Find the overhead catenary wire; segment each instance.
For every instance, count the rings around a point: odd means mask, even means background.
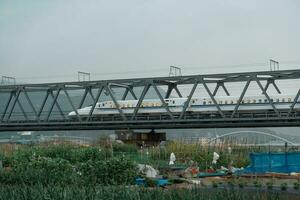
[[[227,65],[211,65],[205,66],[201,65],[197,66],[191,65],[187,66],[181,65],[184,71],[184,75],[197,74],[221,73],[221,71],[225,73],[230,72],[238,72],[261,71],[267,71],[268,69],[269,63],[264,63],[255,63]],[[166,77],[168,73],[169,68],[161,66],[163,67],[146,67],[150,69],[134,70],[103,72],[90,72],[91,78],[95,80],[98,79],[106,78],[112,79],[116,78],[120,79],[122,78],[147,77],[151,76],[156,77],[162,76],[162,72],[165,72]],[[37,82],[41,80],[50,80],[48,81],[55,80],[66,81],[66,80],[70,81],[75,79],[75,75],[73,74],[62,74],[42,76],[23,76],[17,77],[20,82],[32,82]],[[288,69],[295,69],[295,66],[283,65],[286,64],[299,64],[297,67],[300,67],[300,62],[300,60],[296,60],[292,61],[281,61],[281,70]],[[137,67],[128,67],[128,69],[139,68]]]

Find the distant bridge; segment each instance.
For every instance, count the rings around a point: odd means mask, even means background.
[[[237,127],[265,127],[300,126],[300,113],[294,109],[300,94],[300,90],[293,95],[295,97],[292,102],[290,109],[283,112],[277,109],[270,97],[269,86],[273,85],[277,93],[284,92],[284,88],[279,88],[277,83],[281,81],[291,81],[300,79],[300,70],[285,70],[281,71],[270,71],[216,74],[186,76],[170,77],[162,77],[131,79],[89,81],[12,85],[0,85],[0,131],[16,131],[65,130],[95,130],[100,129],[104,130],[127,129],[156,129],[189,128],[214,128]],[[244,95],[248,90],[250,83],[256,84],[259,89],[257,95],[263,94],[271,109],[266,111],[242,112],[238,109],[243,102]],[[202,86],[205,90],[217,112],[206,113],[198,112],[186,112],[198,86]],[[229,96],[231,91],[227,83],[241,83],[242,91],[239,96],[237,103],[232,111],[225,111],[221,109],[220,103],[215,98],[220,88]],[[146,99],[150,88],[154,89],[156,95],[165,110],[164,114],[151,114],[147,115],[139,113],[143,100]],[[164,99],[169,98],[173,90],[178,97],[183,97],[179,86],[184,86],[189,89],[189,94],[181,112],[177,113],[172,113]],[[111,100],[118,111],[118,114],[111,116],[105,116],[94,118],[92,114],[98,102],[106,98]],[[132,114],[125,114],[120,106],[119,101],[124,100],[130,97],[139,101]],[[71,120],[66,116],[70,111],[74,111],[88,105],[88,101],[92,108],[88,115],[84,118],[76,112],[76,119]],[[115,91],[123,94],[118,97]],[[136,93],[139,88],[140,94]],[[167,92],[162,92],[162,89]]]
[[[230,136],[234,135],[245,134],[257,134],[262,135],[269,136],[271,137],[279,140],[289,144],[293,146],[296,146],[296,144],[291,141],[288,140],[284,138],[270,133],[258,131],[234,131],[236,132],[232,132],[221,135],[211,139],[208,143],[211,143],[217,141],[219,139]]]

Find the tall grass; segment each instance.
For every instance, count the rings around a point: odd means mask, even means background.
[[[17,200],[33,200],[31,199],[39,200],[44,199],[67,200],[83,200],[87,199],[102,200],[111,200],[109,199],[118,200],[166,200],[265,200],[270,199],[274,200],[287,199],[287,196],[284,196],[277,193],[272,193],[265,191],[258,190],[256,191],[247,191],[216,189],[213,190],[196,188],[188,189],[174,189],[164,190],[159,188],[153,189],[129,187],[96,187],[90,186],[86,187],[74,186],[51,186],[45,187],[41,185],[29,186],[22,186],[24,187],[8,186],[0,187],[0,200],[8,200],[12,199]]]

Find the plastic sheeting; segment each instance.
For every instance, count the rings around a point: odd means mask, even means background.
[[[251,164],[244,171],[244,172],[253,173],[259,173],[274,172],[283,173],[300,172],[300,152],[289,152],[285,153],[251,153],[250,156]]]

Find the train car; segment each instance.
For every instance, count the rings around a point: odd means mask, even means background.
[[[273,110],[273,109],[267,98],[263,95],[259,96],[248,96],[244,97],[239,106],[239,111],[245,111],[249,112],[269,110]],[[198,97],[196,98],[192,98],[187,108],[186,112],[196,112],[209,113],[218,112],[217,108],[211,98],[202,98]],[[139,109],[138,114],[160,114],[167,113],[161,102],[160,99],[144,99]],[[93,112],[93,117],[98,116],[102,116],[119,114],[119,112],[115,105],[113,101],[104,101],[97,103]],[[270,98],[276,108],[281,111],[285,111],[289,110],[294,100],[292,95],[278,95],[276,96],[270,96]],[[233,111],[238,102],[239,97],[225,96],[227,97],[214,97],[220,107],[222,111]],[[183,109],[187,98],[169,98],[164,100],[172,114],[173,113],[180,113]],[[124,114],[132,114],[137,105],[138,100],[119,100],[118,103]],[[93,106],[89,106],[76,110],[80,116],[88,116],[92,107]],[[68,114],[69,118],[73,118],[76,117],[76,113],[77,112],[73,111]],[[300,106],[300,101],[297,102],[294,108],[299,110]]]

